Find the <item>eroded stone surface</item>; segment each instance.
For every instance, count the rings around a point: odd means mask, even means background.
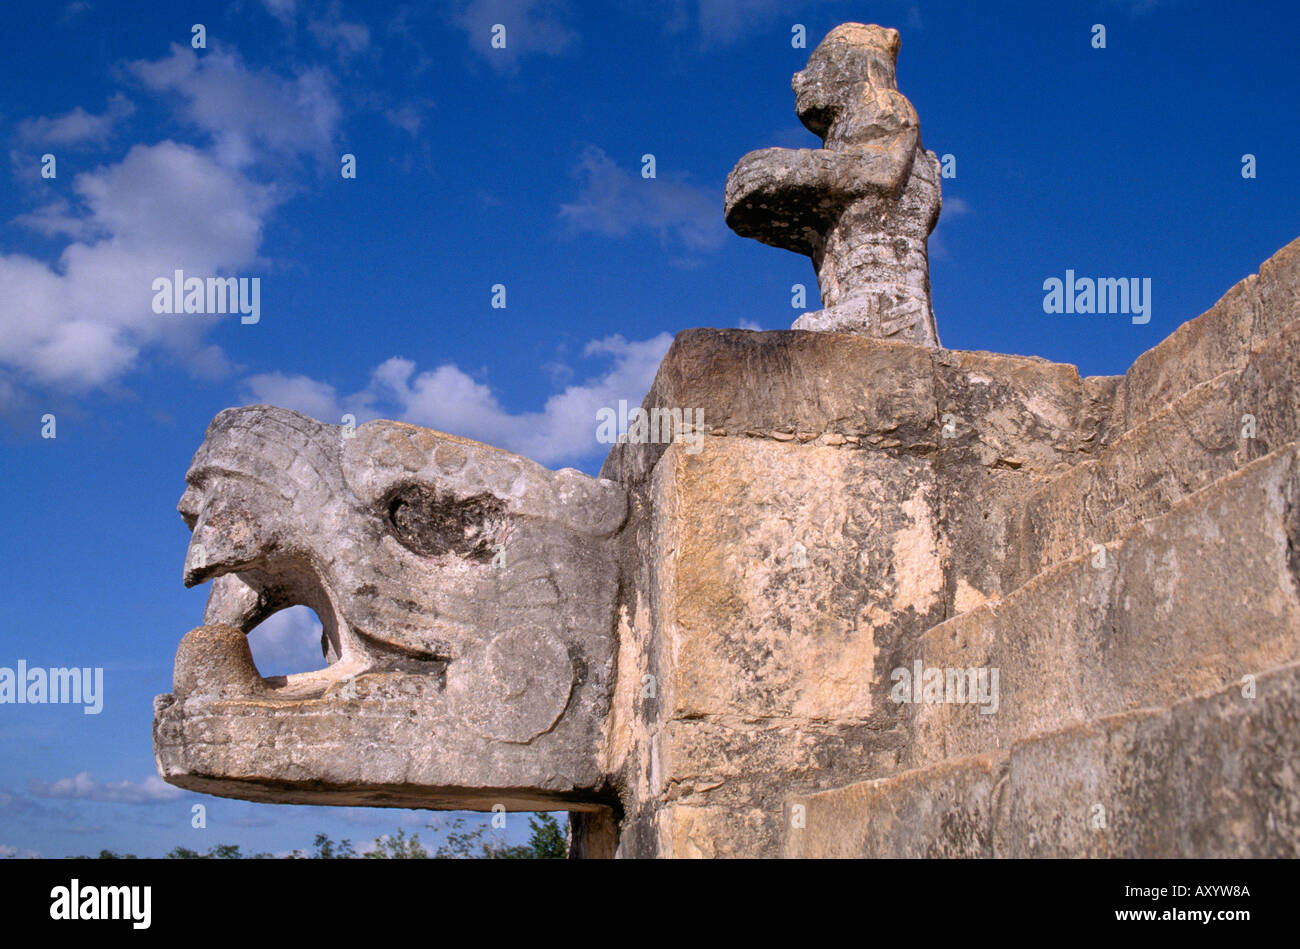
[[[187,585],[214,580],[203,626],[186,635],[177,654],[174,693],[160,699],[154,739],[161,774],[173,783],[214,793],[281,801],[471,807],[593,804],[603,783],[595,760],[613,676],[614,614],[619,582],[613,542],[627,515],[623,488],[569,470],[553,472],[516,455],[441,433],[393,422],[370,422],[353,431],[269,406],[225,411],[215,419],[191,467],[179,509],[194,533],[184,571]],[[243,635],[276,611],[298,603],[313,608],[322,621],[327,669],[268,680],[257,675]]]
[[[925,667],[1000,669],[1000,702],[996,714],[982,714],[973,706],[942,703],[906,705],[908,738],[904,766],[921,767],[948,758],[1001,749],[1033,734],[1135,708],[1167,706],[1185,695],[1222,687],[1247,675],[1300,660],[1300,579],[1292,546],[1300,535],[1300,455],[1294,448],[1281,450],[1188,497],[1164,515],[1143,522],[1103,549],[1056,565],[996,604],[987,604],[926,631],[902,665],[920,660]]]
[[[802,825],[788,828],[783,853],[792,857],[1056,857],[1185,858],[1295,857],[1300,854],[1300,778],[1293,764],[1300,755],[1300,665],[1290,664],[1257,677],[1248,696],[1240,683],[1206,695],[1189,697],[1166,709],[1141,709],[1027,739],[1003,754],[981,754],[827,792],[790,799],[787,810],[800,806]]]

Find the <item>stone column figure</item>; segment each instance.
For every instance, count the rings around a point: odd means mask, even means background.
[[[804,125],[824,140],[823,149],[765,148],[745,155],[728,176],[725,189],[726,222],[737,234],[810,256],[816,269],[824,309],[802,315],[792,328],[841,332],[939,347],[930,291],[927,240],[938,219],[941,202],[938,158],[922,146],[917,112],[896,87],[896,60],[901,43],[897,30],[849,22],[833,29],[812,53],[806,68],[792,77],[797,114]]]

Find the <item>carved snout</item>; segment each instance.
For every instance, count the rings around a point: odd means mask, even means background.
[[[192,528],[192,535],[186,556],[183,578],[186,587],[192,587],[220,574],[232,572],[253,563],[276,545],[276,536],[270,522],[269,512],[261,511],[246,498],[239,496],[229,498],[213,497],[198,511],[194,488],[188,488],[177,508]]]

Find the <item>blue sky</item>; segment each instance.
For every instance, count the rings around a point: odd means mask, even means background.
[[[230,405],[268,400],[337,423],[343,414],[404,419],[520,451],[548,465],[599,469],[594,410],[641,399],[674,332],[693,326],[787,329],[792,283],[817,288],[808,259],[731,235],[722,222],[722,181],[741,154],[765,146],[817,147],[795,118],[789,80],[810,51],[791,48],[791,25],[804,24],[811,47],[839,21],[877,22],[903,32],[898,81],[919,112],[925,146],[957,159],[931,249],[934,308],[944,346],[1036,355],[1111,375],[1205,308],[1300,231],[1297,5],[1146,0],[1055,3],[772,2],[768,0],[592,3],[507,0],[406,4],[295,0],[154,3],[7,4],[0,14],[0,124],[7,186],[0,190],[0,472],[3,476],[0,666],[103,666],[105,710],[89,717],[77,706],[0,706],[0,855],[93,853],[104,847],[147,854],[226,843],[275,852],[308,845],[317,830],[358,840],[430,822],[428,813],[254,805],[177,792],[153,775],[150,699],[168,690],[177,640],[201,619],[207,587],[186,591],[179,582],[188,533],[175,509],[188,463],[214,413]],[[174,269],[261,277],[261,318],[154,315],[149,281]],[[1152,320],[1043,313],[1043,281],[1069,268],[1082,275],[1150,277]],[[315,619],[302,607],[273,618],[251,637],[264,674],[315,665]],[[190,828],[190,806],[208,805],[207,829]],[[492,24],[507,25],[507,49],[490,48]],[[341,154],[356,155],[356,180],[339,176]],[[190,48],[192,24],[205,24],[207,49]],[[490,307],[492,285],[506,285],[506,309]],[[57,438],[40,438],[43,415],[56,415]],[[44,153],[56,155],[57,178],[40,177]],[[645,153],[656,156],[657,178],[639,176]],[[1107,26],[1106,49],[1090,44],[1095,23]],[[1245,153],[1256,155],[1257,178],[1240,174]],[[506,836],[524,836],[527,818],[516,815]]]

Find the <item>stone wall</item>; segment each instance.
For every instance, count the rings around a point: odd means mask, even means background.
[[[1225,786],[1196,780],[1203,750],[1227,761],[1286,750],[1283,736],[1239,738],[1210,718],[1274,726],[1294,720],[1293,673],[1272,672],[1300,659],[1296,510],[1300,246],[1296,241],[1118,377],[1080,378],[1074,368],[1033,358],[953,351],[840,334],[691,330],[678,334],[643,407],[702,409],[708,435],[697,453],[688,444],[615,446],[601,473],[629,487],[631,519],[622,550],[628,593],[620,609],[618,679],[602,755],[624,809],[620,856],[701,856],[989,854],[1266,854],[1295,849],[1295,781],[1247,786],[1269,813],[1271,844],[1257,820],[1216,836],[1160,828],[1213,819]],[[891,671],[927,667],[999,669],[1001,702],[991,715],[974,705],[894,702]],[[1063,828],[1106,800],[1135,801],[1134,766],[1187,793],[1178,813],[1133,812],[1101,841]],[[1050,790],[1075,751],[1053,763],[1042,757],[1057,735],[1124,735],[1137,759],[1112,751],[1089,766],[1110,792]],[[1277,693],[1235,711],[1225,704],[1243,676],[1263,676]],[[1143,765],[1146,745],[1184,741],[1181,758]],[[1246,415],[1254,417],[1254,437],[1242,437]]]

